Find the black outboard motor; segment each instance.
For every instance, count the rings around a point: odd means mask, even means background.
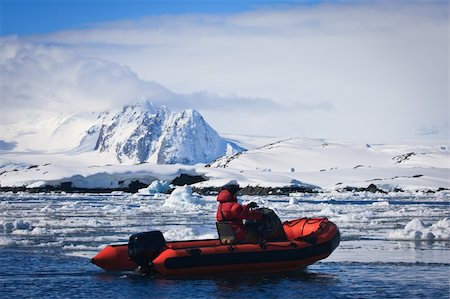
[[[152,231],[148,232],[144,232],[132,235],[129,239],[128,248],[128,255],[132,261],[139,265],[139,266],[147,268],[152,261],[164,250],[166,246],[166,242],[163,235],[160,231]]]

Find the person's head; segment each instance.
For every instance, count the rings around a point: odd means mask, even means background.
[[[233,196],[237,195],[237,193],[240,189],[240,187],[236,180],[231,180],[223,186],[222,185],[222,190],[228,190]]]

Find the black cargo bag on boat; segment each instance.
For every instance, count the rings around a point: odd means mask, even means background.
[[[132,235],[129,239],[128,246],[128,254],[131,260],[137,264],[141,266],[148,266],[150,262],[156,258],[166,247],[166,242],[163,235],[160,231],[152,231],[148,232],[144,232]]]
[[[261,208],[257,210],[263,214],[263,218],[260,224],[260,236],[263,240],[268,241],[286,241],[287,239],[284,230],[282,222],[273,210],[268,208]]]

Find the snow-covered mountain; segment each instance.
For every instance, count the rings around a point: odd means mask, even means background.
[[[209,167],[222,168],[233,168],[247,170],[263,170],[281,172],[297,171],[306,172],[319,172],[334,171],[340,169],[351,169],[380,167],[389,168],[418,168],[422,167],[443,168],[448,168],[450,160],[450,150],[447,141],[421,142],[414,141],[395,143],[368,143],[349,141],[297,137],[277,140],[248,150],[231,157],[221,157],[212,163]]]
[[[230,156],[245,149],[232,142],[224,139],[211,127],[196,110],[187,110],[180,112],[173,112],[164,107],[158,107],[148,102],[143,104],[137,104],[126,106],[118,113],[105,112],[100,115],[95,124],[91,126],[82,139],[78,151],[96,150],[104,156],[109,156],[112,160],[116,159],[118,163],[131,164],[149,162],[155,164],[187,164],[206,163],[225,155]]]
[[[393,190],[397,188],[414,190],[424,188],[449,188],[450,162],[450,149],[448,141],[407,141],[384,143],[371,143],[310,138],[291,138],[274,141],[262,146],[257,146],[246,151],[230,157],[222,157],[207,166],[228,172],[237,169],[242,173],[248,174],[261,173],[273,178],[281,174],[298,181],[305,182],[327,189],[337,189],[348,186],[366,187],[370,184],[374,184],[378,187],[387,190]],[[211,182],[202,182],[203,186]]]
[[[82,152],[73,155],[65,153],[56,154],[0,150],[0,187],[22,187],[33,188],[45,186],[58,186],[69,183],[75,188],[124,188],[137,181],[147,185],[156,180],[171,182],[182,174],[204,177],[205,181],[196,183],[195,187],[203,188],[218,187],[233,179],[238,181],[241,186],[278,188],[289,187],[317,186],[325,190],[345,190],[349,187],[354,188],[368,188],[369,184],[386,191],[404,190],[405,191],[450,189],[450,155],[448,141],[408,141],[385,143],[373,143],[304,138],[279,139],[266,137],[260,138],[244,136],[226,136],[240,144],[244,144],[250,149],[239,154],[218,159],[208,165],[173,165],[149,163],[134,165],[127,163],[110,163],[111,159],[117,159],[117,153],[124,160],[131,161],[138,158],[139,138],[127,138],[135,132],[141,133],[143,128],[133,127],[122,131],[112,125],[126,120],[136,125],[141,120],[146,119],[145,115],[140,115],[141,108],[134,106],[123,109],[129,113],[104,114],[84,138]],[[160,138],[146,137],[149,144],[154,139],[153,152],[148,153],[148,159],[160,157],[170,158],[174,151],[173,147],[179,142],[185,145],[176,151],[185,154],[191,150],[195,153],[205,152],[192,147],[190,142],[179,136],[201,130],[197,128],[198,123],[185,125],[196,119],[193,111],[178,113],[165,112],[169,114],[161,128],[171,127],[171,130],[161,130]],[[158,108],[151,113],[147,112],[149,119],[165,113]],[[163,146],[165,140],[174,140],[168,147]],[[136,112],[136,119],[129,117],[134,108]],[[112,155],[112,158],[101,159],[101,155]],[[208,145],[198,141],[199,147]],[[203,134],[193,138],[203,138]]]

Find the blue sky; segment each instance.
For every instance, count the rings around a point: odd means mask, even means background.
[[[0,0],[1,20],[0,34],[4,36],[14,34],[21,35],[46,33],[66,29],[83,29],[102,22],[127,19],[134,19],[154,15],[197,13],[228,14],[274,6],[283,6],[296,4],[305,5],[314,5],[322,1],[292,0],[248,0],[244,1],[234,0],[169,0],[165,1],[161,0],[133,0],[129,1],[121,0],[77,0]]]
[[[14,122],[25,114],[23,109],[47,111],[51,106],[58,113],[82,112],[87,108],[91,111],[102,111],[147,99],[176,111],[189,108],[197,109],[219,133],[234,133],[255,135],[393,139],[408,138],[448,138],[449,131],[448,74],[448,3],[441,1],[170,1],[18,1],[0,0],[2,29],[0,40],[0,89],[3,113],[0,122]]]

